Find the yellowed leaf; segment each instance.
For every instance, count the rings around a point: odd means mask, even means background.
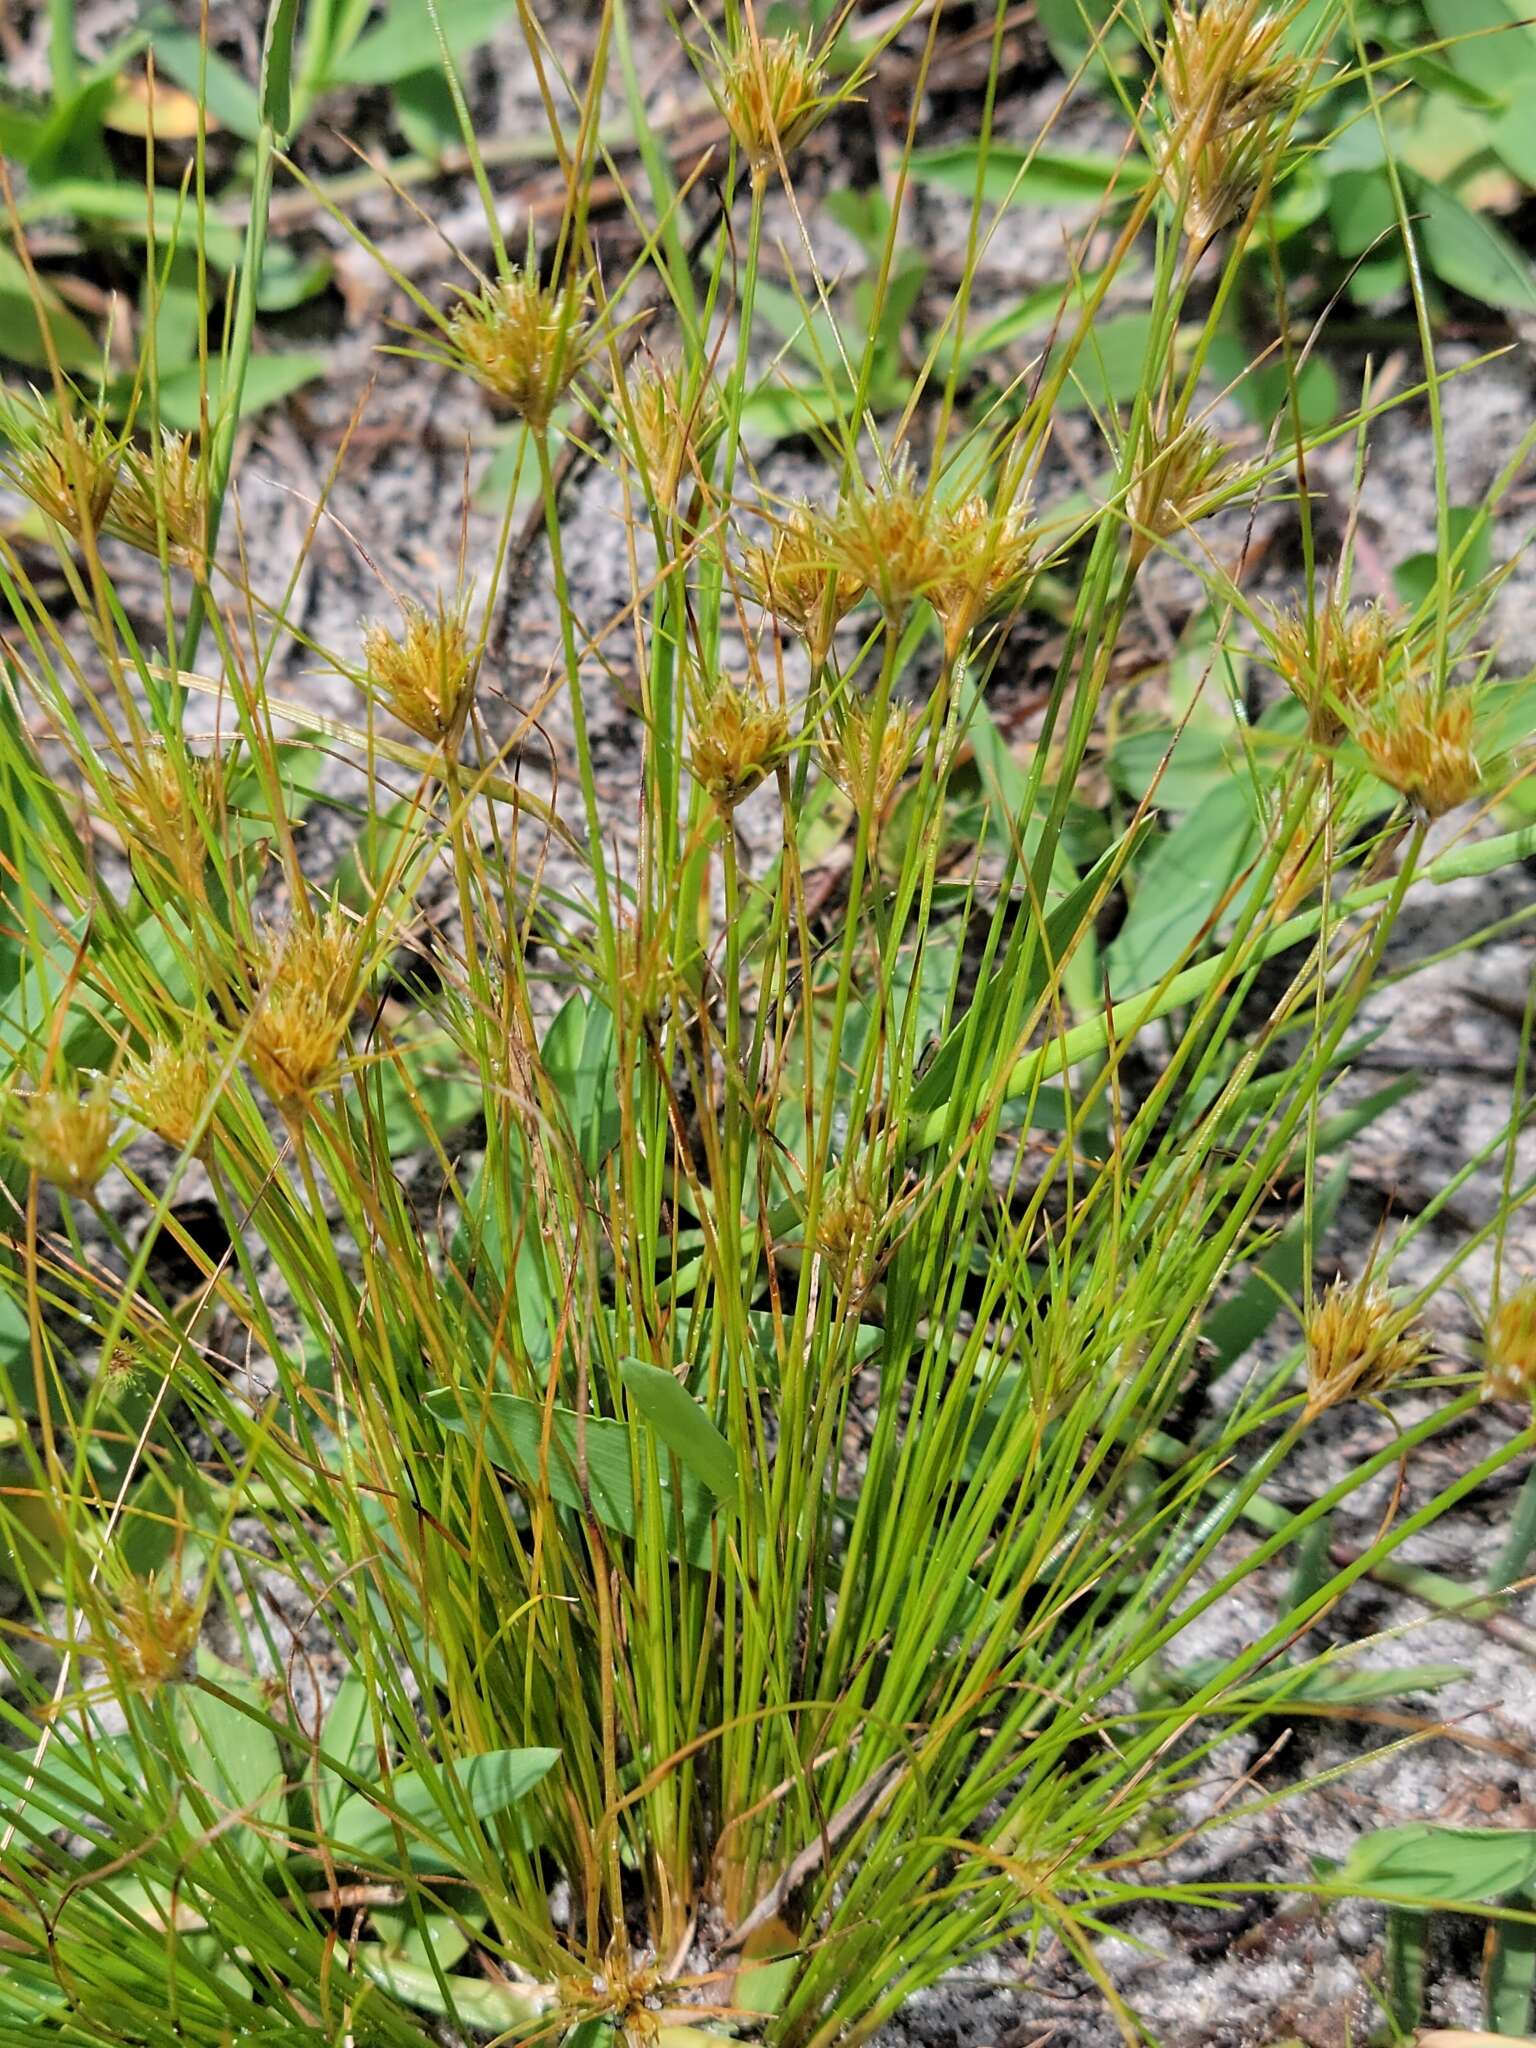
[[[105,125],[119,133],[141,137],[152,134],[161,141],[193,140],[199,132],[199,106],[194,96],[162,79],[156,78],[152,97],[147,76],[136,76],[123,79],[104,116]],[[210,112],[203,115],[206,132],[215,132],[220,124]]]

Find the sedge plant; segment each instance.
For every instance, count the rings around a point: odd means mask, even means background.
[[[796,151],[853,109],[883,50],[767,35],[747,5],[692,49],[724,122],[716,179],[680,192],[653,137],[624,193],[643,251],[617,271],[591,217],[607,66],[634,88],[627,0],[605,0],[591,73],[577,92],[522,9],[569,197],[551,244],[417,304],[403,347],[459,371],[520,421],[559,629],[536,717],[563,715],[575,801],[524,787],[485,675],[516,516],[451,592],[384,593],[354,647],[302,649],[357,685],[356,720],[316,719],[282,669],[289,605],[226,543],[186,564],[169,511],[191,450],[97,433],[88,395],[57,380],[8,479],[46,515],[83,632],[0,539],[8,715],[0,728],[7,920],[3,1543],[0,2031],[62,2042],[665,2041],[752,2034],[799,2048],[866,2039],[917,1992],[987,1951],[1065,1952],[1137,2038],[1100,1946],[1128,1906],[1230,1896],[1178,1873],[1212,1757],[1317,1675],[1297,1644],[1400,1544],[1532,1449],[1527,1292],[1490,1305],[1486,1360],[1444,1357],[1423,1317],[1431,1295],[1525,1204],[1512,1103],[1499,1214],[1438,1272],[1314,1283],[1334,1089],[1409,897],[1529,856],[1533,834],[1487,822],[1521,750],[1485,700],[1477,604],[1447,530],[1434,583],[1412,617],[1350,612],[1344,565],[1321,564],[1294,614],[1252,606],[1206,522],[1306,480],[1304,446],[1225,447],[1175,335],[1219,311],[1320,93],[1305,20],[1227,0],[1174,10],[1172,52],[1140,115],[1149,163],[1100,267],[1079,277],[1050,357],[1003,399],[963,403],[967,296],[999,224],[985,173],[1003,39],[993,41],[962,290],[892,424],[855,405],[826,430],[821,495],[780,499],[743,431],[770,208],[796,196]],[[1084,835],[1081,788],[1146,565],[1172,549],[1204,583],[1229,635],[1258,637],[1290,708],[1230,765],[1257,822],[1241,869],[1165,971],[1107,989],[1101,938],[1158,843],[1158,773],[1116,827]],[[1052,420],[1116,278],[1134,275],[1151,309],[1142,393],[1106,430],[1092,506],[1051,503]],[[618,622],[587,617],[569,559],[561,435],[616,479],[634,597]],[[1041,580],[1070,592],[1047,709],[1023,757],[998,752],[986,694]],[[636,657],[639,845],[621,853],[586,738],[585,708]],[[1302,1255],[1292,1343],[1243,1373],[1216,1312],[1282,1240]],[[363,823],[340,871],[316,874],[298,826],[295,753],[361,777]],[[1180,1639],[1298,1549],[1312,1561],[1268,1627],[1197,1668]],[[1345,1405],[1367,1404],[1369,1448],[1312,1498],[1271,1484]],[[154,642],[115,597],[114,547],[159,554],[168,618]],[[1493,1394],[1507,1422],[1464,1467],[1417,1482],[1421,1452]],[[1341,1567],[1317,1560],[1330,1517],[1402,1485],[1410,1498]],[[810,205],[792,205],[806,316],[827,301]],[[753,860],[745,805],[773,821],[771,858]]]

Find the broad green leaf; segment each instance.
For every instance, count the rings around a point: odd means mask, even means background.
[[[319,1746],[330,1762],[320,1762],[318,1772],[316,1826],[328,1831],[341,1804],[353,1794],[343,1770],[363,1778],[377,1777],[377,1759],[370,1687],[353,1671],[343,1678],[325,1716]]]
[[[401,1158],[425,1148],[431,1136],[442,1141],[471,1122],[484,1106],[484,1087],[453,1044],[435,1039],[430,1044],[397,1044],[389,1049],[389,1056],[368,1068],[363,1078],[370,1114],[381,1121],[390,1158]]]
[[[280,401],[291,393],[325,374],[331,359],[319,351],[294,351],[281,354],[254,356],[249,362],[241,394],[240,417],[249,417]],[[159,401],[162,423],[179,431],[196,432],[202,426],[198,367],[195,363],[171,372],[160,381]],[[222,401],[224,378],[222,365],[215,363],[209,365],[208,417],[217,417]]]
[[[49,184],[44,191],[29,196],[20,209],[25,220],[62,216],[109,227],[117,234],[144,240],[151,232],[161,253],[174,244],[191,252],[197,244],[196,210],[179,192],[157,188],[150,195],[139,185],[71,175]],[[211,217],[204,223],[203,248],[209,263],[218,270],[232,269],[239,260],[241,238],[237,230]]]
[[[157,69],[188,91],[202,96],[210,116],[224,129],[244,141],[254,142],[261,128],[260,103],[256,91],[231,63],[214,52],[205,52],[198,34],[157,18],[154,30],[153,50]]]
[[[1105,954],[1112,988],[1118,994],[1155,983],[1188,953],[1252,858],[1260,839],[1252,796],[1245,779],[1235,778],[1214,790],[1160,842],[1140,868],[1135,892],[1125,923]]]
[[[621,1377],[634,1402],[655,1433],[688,1471],[704,1482],[723,1504],[737,1499],[739,1484],[736,1455],[721,1432],[673,1374],[645,1362],[629,1358],[621,1363]]]
[[[1536,1991],[1536,1927],[1509,1921],[1490,1926],[1485,1974],[1486,2017],[1489,2027],[1498,2034],[1512,2036],[1527,2035],[1533,2021],[1533,1995]],[[1528,1912],[1536,1909],[1536,1900],[1523,1896],[1509,1902]]]
[[[279,143],[286,140],[291,123],[291,93],[293,48],[299,0],[274,0],[269,17],[263,57],[260,109],[264,122],[269,124]]]
[[[100,365],[101,351],[89,330],[66,306],[46,279],[39,278],[35,289],[21,261],[8,246],[0,242],[0,355],[30,368],[45,368],[49,362],[45,334],[51,339],[61,365],[68,371],[90,370]]]
[[[540,1784],[558,1759],[560,1751],[550,1748],[500,1749],[455,1759],[424,1771],[402,1770],[380,1785],[377,1797],[353,1792],[340,1805],[329,1837],[334,1853],[354,1858],[359,1864],[393,1866],[398,1858],[398,1839],[403,1835],[412,1869],[457,1871],[466,1867],[460,1833],[468,1819],[491,1821],[518,1805]]]
[[[381,20],[333,62],[327,85],[386,85],[419,72],[438,70],[441,60],[440,47],[425,0],[392,0]],[[516,0],[441,0],[440,21],[451,54],[457,57],[486,39],[516,9]]]
[[[1442,282],[1488,305],[1521,312],[1536,310],[1536,270],[1518,243],[1484,216],[1474,213],[1445,188],[1420,177],[1408,180],[1410,200],[1416,217],[1415,230],[1428,265]]]
[[[604,1004],[580,992],[569,998],[548,1028],[540,1050],[543,1064],[566,1108],[584,1170],[593,1175],[619,1138],[621,1124],[618,1098],[617,1047],[612,1015]]]
[[[1510,6],[1503,0],[1423,0],[1425,13],[1437,36],[1450,40],[1440,57],[1460,76],[1496,99],[1508,100],[1530,83],[1536,83],[1536,36],[1524,20],[1530,10],[1522,5]]]
[[[580,1418],[574,1410],[557,1406],[550,1411],[547,1462],[542,1453],[547,1411],[540,1402],[500,1392],[484,1396],[452,1388],[429,1391],[424,1404],[444,1428],[477,1441],[484,1435],[487,1455],[532,1495],[584,1514],[589,1500],[592,1513],[601,1524],[633,1537],[639,1527],[634,1480],[635,1447],[630,1425],[616,1419],[592,1416]],[[681,1538],[676,1507],[671,1498],[671,1474],[664,1467],[660,1474],[668,1548],[691,1563],[707,1567],[715,1554],[715,1495],[685,1467],[681,1476]]]
[[[1356,1842],[1334,1876],[1342,1889],[1365,1894],[1380,1892],[1426,1903],[1478,1905],[1497,1901],[1536,1882],[1536,1830],[1505,1828],[1461,1828],[1423,1822],[1375,1831]]]
[[[1388,2022],[1397,2038],[1411,2037],[1423,2014],[1428,1931],[1422,1914],[1394,1907],[1387,1914],[1385,1951],[1384,1992]]]
[[[1146,381],[1152,323],[1150,315],[1137,312],[1096,320],[1082,343],[1059,342],[1048,361],[1045,376],[1050,379],[1065,358],[1069,346],[1072,350],[1071,366],[1061,391],[1065,404],[1079,403],[1101,416],[1132,402]]]
[[[1339,1707],[1399,1700],[1408,1694],[1432,1692],[1470,1677],[1469,1667],[1443,1663],[1406,1667],[1352,1669],[1338,1657],[1299,1670],[1284,1666],[1274,1667],[1243,1683],[1232,1698],[1270,1700],[1277,1706],[1303,1702]],[[1184,1668],[1178,1675],[1179,1689],[1193,1693],[1220,1679],[1222,1661],[1204,1660]]]
[[[444,1972],[452,1969],[470,1949],[474,1929],[484,1926],[486,1914],[472,1888],[433,1886],[429,1901],[424,1901],[420,1922],[409,1906],[372,1908],[369,1916],[372,1929],[392,1963],[430,1971],[434,1963]],[[433,1910],[432,1901],[454,1910]]]
[[[238,1698],[260,1712],[261,1698],[254,1685],[233,1680],[222,1687],[228,1698],[208,1690],[186,1690],[180,1701],[181,1737],[193,1777],[204,1795],[221,1842],[232,1844],[243,1861],[258,1868],[286,1850],[280,1831],[286,1808],[284,1774],[277,1742],[270,1730],[234,1703]],[[184,1813],[185,1824],[196,1835],[206,1826],[191,1805],[189,1794]],[[234,1815],[243,1816],[232,1826],[226,1825]]]
[[[1033,151],[1017,145],[995,142],[988,146],[982,185],[983,197],[994,206],[1010,201],[1050,207],[1096,206],[1112,184],[1117,201],[1133,197],[1150,179],[1153,173],[1140,157]],[[914,151],[909,164],[911,177],[971,196],[976,188],[980,156],[977,143],[959,143]]]
[[[1156,800],[1176,813],[1193,810],[1216,789],[1230,781],[1234,772],[1235,734],[1191,721],[1178,733],[1165,724],[1146,726],[1120,734],[1109,752],[1107,765],[1114,782],[1133,802],[1139,802],[1156,783]]]

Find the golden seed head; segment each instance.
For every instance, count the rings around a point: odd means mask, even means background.
[[[1476,797],[1482,785],[1482,771],[1473,746],[1476,699],[1469,688],[1441,692],[1428,685],[1409,685],[1383,702],[1357,735],[1373,772],[1429,819],[1438,818]]]
[[[132,1690],[148,1695],[165,1685],[192,1676],[203,1614],[199,1600],[181,1586],[163,1587],[149,1579],[132,1579],[119,1590],[113,1624],[112,1652]]]
[[[690,395],[677,371],[648,362],[628,379],[628,400],[633,419],[631,454],[659,505],[671,505],[685,479],[701,467],[719,440],[726,424],[723,402],[716,386],[710,381]]]
[[[217,1083],[218,1066],[206,1041],[190,1038],[177,1042],[161,1043],[128,1070],[123,1088],[132,1114],[141,1124],[179,1152],[189,1144]]]
[[[71,1082],[58,1082],[22,1100],[15,1108],[20,1153],[27,1165],[69,1197],[90,1197],[110,1162],[114,1117],[109,1084],[99,1079],[86,1090]]]
[[[447,317],[447,339],[458,366],[537,430],[544,431],[557,404],[592,353],[593,339],[585,314],[585,293],[575,285],[547,289],[531,269],[513,271],[475,295],[464,294]]]
[[[723,63],[718,89],[721,110],[733,136],[755,174],[763,174],[781,155],[786,159],[820,121],[832,102],[822,92],[823,68],[806,43],[793,35],[781,38],[744,41]]]
[[[830,716],[818,747],[825,770],[858,811],[878,822],[885,817],[914,752],[918,721],[907,705],[890,703],[877,739],[870,702],[862,697],[847,700],[835,722]]]
[[[1484,1334],[1485,1379],[1483,1396],[1485,1400],[1536,1401],[1536,1280],[1528,1279],[1501,1301],[1490,1316]]]
[[[118,537],[154,556],[159,554],[162,513],[168,558],[199,573],[204,568],[207,527],[206,467],[202,454],[192,436],[162,429],[158,449],[152,453],[132,446],[125,450],[122,470],[111,502],[110,530]]]
[[[269,936],[258,957],[258,979],[265,993],[259,996],[246,1041],[248,1062],[268,1095],[284,1113],[295,1111],[332,1078],[358,997],[359,948],[356,929],[337,908],[319,919],[310,919],[281,936]]]
[[[1187,426],[1170,436],[1150,427],[1146,453],[1127,499],[1127,514],[1132,526],[1130,546],[1132,563],[1138,567],[1157,545],[1214,512],[1219,497],[1236,475],[1228,450],[1201,426]]]
[[[1200,245],[1245,209],[1259,187],[1276,145],[1278,120],[1293,105],[1302,86],[1301,63],[1282,47],[1287,25],[1284,14],[1267,12],[1257,0],[1175,0],[1158,68],[1168,105],[1169,126],[1161,142],[1159,168],[1165,189],[1177,201],[1184,199],[1184,230]]]
[[[1414,1327],[1411,1316],[1395,1306],[1387,1294],[1364,1280],[1352,1283],[1336,1280],[1316,1305],[1305,1323],[1307,1400],[1303,1420],[1311,1420],[1341,1403],[1376,1393],[1423,1367],[1431,1351],[1430,1339]]]
[[[8,424],[15,442],[15,453],[5,471],[7,481],[75,539],[103,531],[118,483],[123,443],[97,410],[88,411],[84,420],[36,396],[34,404],[13,398],[8,408]]]
[[[834,566],[829,522],[825,515],[805,502],[794,504],[775,526],[768,546],[750,546],[743,551],[743,575],[752,594],[783,626],[806,640],[816,662],[824,658],[829,632],[863,594],[864,585],[858,576]]]
[[[857,1294],[869,1287],[878,1269],[879,1244],[887,1221],[864,1175],[845,1171],[829,1190],[818,1220],[815,1247],[843,1288]]]
[[[151,740],[136,753],[123,772],[108,777],[118,813],[139,848],[164,860],[190,895],[200,893],[207,852],[203,821],[216,826],[223,806],[223,763],[217,755],[201,756],[185,751],[178,761],[160,740]]]
[[[1272,665],[1307,712],[1309,738],[1321,748],[1335,747],[1359,718],[1379,700],[1386,688],[1388,668],[1398,637],[1386,608],[1377,600],[1347,606],[1334,597],[1314,623],[1300,606],[1272,614],[1269,655]]]
[[[450,608],[440,596],[433,612],[409,600],[401,602],[403,630],[397,635],[378,622],[367,625],[363,635],[368,687],[380,703],[410,730],[433,744],[460,737],[473,695],[476,669],[467,631],[468,601],[461,597]]]
[[[845,500],[827,524],[831,561],[837,572],[876,599],[892,628],[902,625],[915,602],[949,581],[954,557],[945,514],[929,495],[918,491],[904,468],[880,487]]]
[[[1035,534],[1027,519],[1027,503],[1021,498],[999,515],[981,496],[972,496],[944,513],[942,535],[948,558],[945,576],[927,592],[952,651],[973,625],[989,615],[1023,600],[1035,572]]]
[[[694,708],[689,765],[694,776],[724,814],[732,810],[784,759],[789,743],[789,717],[783,709],[766,703],[760,695],[723,681]]]

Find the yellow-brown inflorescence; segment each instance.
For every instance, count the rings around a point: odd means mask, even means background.
[[[944,629],[947,653],[952,657],[972,627],[991,614],[1022,602],[1036,569],[1036,535],[1028,520],[1026,501],[1021,498],[1000,514],[980,496],[972,496],[944,512],[941,537],[948,558],[942,576],[926,594]]]
[[[696,701],[693,712],[690,757],[691,772],[724,814],[732,810],[785,758],[789,743],[789,723],[786,711],[765,701],[760,693],[723,681]]]
[[[205,566],[207,523],[206,467],[202,454],[192,436],[163,429],[157,449],[153,452],[130,446],[125,450],[117,487],[111,501],[109,527],[114,534],[148,553],[158,555],[162,525],[169,558],[200,574]]]
[[[1410,684],[1386,699],[1358,732],[1359,742],[1374,773],[1401,795],[1424,817],[1435,820],[1474,798],[1482,786],[1482,771],[1474,746],[1476,699],[1470,688],[1439,690],[1428,684]]]
[[[864,593],[861,578],[834,563],[829,518],[806,503],[792,505],[774,527],[771,541],[765,546],[750,546],[743,551],[743,574],[749,590],[782,625],[805,640],[815,665],[825,659],[832,630]]]
[[[97,412],[88,412],[83,420],[72,412],[62,412],[39,397],[33,405],[16,398],[10,405],[8,422],[16,450],[4,472],[15,488],[76,540],[103,531],[118,482],[123,440]]]
[[[906,470],[900,470],[878,488],[846,499],[828,521],[827,538],[832,570],[875,599],[891,627],[902,626],[915,603],[949,580],[955,557],[945,512],[928,493],[918,490]]]
[[[1283,121],[1303,88],[1302,66],[1283,46],[1288,24],[1285,10],[1270,11],[1255,0],[1174,0],[1157,71],[1167,100],[1169,124],[1161,142],[1158,167],[1166,190],[1176,202],[1183,201],[1185,231],[1198,249],[1250,204],[1280,143]]]
[[[123,1089],[131,1112],[142,1125],[178,1151],[188,1146],[215,1089],[219,1069],[207,1040],[190,1037],[179,1041],[162,1043],[128,1069]]]
[[[217,828],[224,800],[224,765],[218,755],[202,756],[186,752],[178,761],[158,739],[144,744],[120,772],[109,777],[117,813],[138,849],[164,863],[188,898],[202,895],[207,856],[206,828]]]
[[[912,757],[917,737],[917,718],[906,705],[890,703],[877,736],[871,701],[859,696],[846,701],[835,720],[830,713],[818,748],[826,771],[859,812],[867,814],[876,825],[885,817]]]
[[[882,1209],[877,1206],[865,1176],[847,1172],[829,1191],[819,1217],[815,1247],[841,1286],[852,1295],[865,1292],[876,1276],[886,1219]]]
[[[1308,714],[1308,737],[1317,747],[1334,748],[1383,697],[1398,636],[1386,608],[1378,601],[1349,605],[1332,598],[1314,624],[1299,607],[1272,615],[1269,660]]]
[[[775,39],[747,38],[723,60],[717,90],[719,105],[736,143],[746,157],[754,176],[760,179],[780,157],[787,158],[825,114],[832,101],[822,92],[823,68],[806,42],[793,35]]]
[[[99,1080],[84,1088],[74,1081],[59,1081],[19,1101],[13,1108],[20,1152],[26,1164],[64,1193],[77,1199],[90,1197],[110,1162],[115,1117],[108,1082]]]
[[[474,692],[475,664],[467,627],[468,603],[462,596],[450,606],[440,596],[434,611],[408,600],[401,601],[402,629],[396,634],[380,623],[369,624],[364,631],[364,654],[369,688],[376,699],[408,729],[432,743],[455,743],[462,734]]]
[[[1484,1398],[1490,1400],[1536,1402],[1536,1280],[1527,1280],[1499,1302],[1488,1318],[1484,1334]]]
[[[1408,1313],[1398,1308],[1387,1294],[1366,1280],[1349,1283],[1337,1279],[1315,1306],[1305,1323],[1307,1401],[1302,1419],[1311,1420],[1346,1401],[1370,1396],[1423,1368],[1431,1352],[1430,1342]]]
[[[148,1696],[167,1684],[192,1676],[201,1627],[202,1609],[200,1601],[180,1586],[164,1587],[149,1579],[132,1579],[118,1590],[111,1653],[131,1689]]]
[[[532,269],[514,269],[476,294],[465,294],[446,318],[447,338],[454,362],[540,433],[546,428],[556,406],[591,354],[594,343],[585,312],[585,293],[577,286],[545,287]]]
[[[1142,462],[1127,498],[1127,515],[1131,524],[1130,553],[1133,566],[1139,567],[1156,546],[1212,513],[1236,474],[1227,449],[1200,425],[1187,425],[1171,433],[1150,428]]]
[[[688,393],[676,371],[648,362],[628,379],[628,401],[633,420],[633,455],[657,504],[670,507],[685,479],[701,470],[724,430],[725,416],[719,392],[712,383],[705,383],[695,394]]]
[[[257,962],[259,986],[246,1044],[248,1061],[262,1086],[280,1110],[290,1114],[301,1108],[334,1075],[358,996],[359,948],[357,932],[339,909],[333,909],[322,917],[309,919],[283,935],[268,937]]]

